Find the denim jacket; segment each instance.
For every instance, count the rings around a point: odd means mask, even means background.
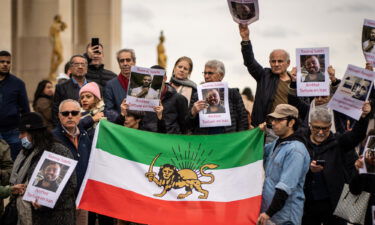
[[[303,213],[304,200],[305,198],[303,190],[306,174],[308,171],[310,163],[310,156],[304,144],[298,140],[285,141],[281,143],[275,148],[276,142],[277,140],[265,145],[264,154],[264,160],[265,178],[262,196],[262,212],[265,212],[269,208],[275,193],[276,188],[283,190],[288,194],[288,197],[283,208],[271,217],[271,221],[277,224],[301,224],[301,220]]]

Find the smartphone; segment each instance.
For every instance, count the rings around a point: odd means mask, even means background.
[[[100,45],[99,44],[99,38],[92,38],[91,41],[91,45],[92,47]],[[95,50],[94,52],[96,53],[100,53],[99,50]]]
[[[325,160],[316,160],[316,165],[320,165],[324,167],[326,162]]]

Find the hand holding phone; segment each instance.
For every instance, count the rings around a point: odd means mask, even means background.
[[[316,160],[316,165],[319,165],[324,167],[326,162],[325,160]]]
[[[94,53],[100,53],[99,49],[98,51],[99,43],[99,38],[92,38],[91,41],[91,47],[95,47]]]

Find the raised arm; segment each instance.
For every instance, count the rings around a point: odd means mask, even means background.
[[[248,26],[249,25],[239,24],[239,31],[242,41],[241,43],[242,49],[241,49],[243,57],[244,63],[252,77],[258,82],[260,80],[264,73],[264,69],[255,59],[249,35],[250,33]]]

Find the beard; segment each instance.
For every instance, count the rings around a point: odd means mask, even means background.
[[[0,76],[6,76],[10,74],[10,71],[6,72],[1,72],[0,70]]]

